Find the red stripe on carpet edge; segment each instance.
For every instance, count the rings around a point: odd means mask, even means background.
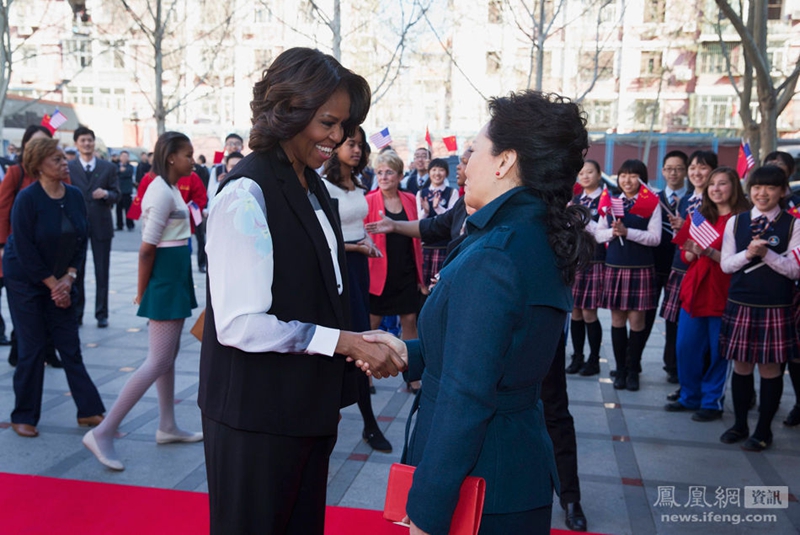
[[[149,535],[195,535],[209,532],[207,493],[203,493],[15,474],[0,473],[0,510],[3,514],[1,532],[19,535],[42,535],[56,533],[63,535],[139,535],[145,533]],[[384,521],[381,511],[329,506],[326,515],[325,535],[407,535],[409,529]],[[554,529],[550,535],[567,535],[573,532]]]

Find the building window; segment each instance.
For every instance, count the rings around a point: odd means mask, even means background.
[[[613,78],[614,70],[614,51],[600,51],[597,57],[595,66],[595,54],[592,52],[588,52],[581,55],[580,64],[580,71],[585,74],[587,78],[591,79],[594,75],[596,65],[597,69],[597,80],[608,80]]]
[[[502,66],[501,55],[499,51],[491,51],[486,53],[486,74],[489,75],[498,74],[501,70]]]
[[[780,20],[782,16],[783,6],[783,0],[767,0],[767,14],[768,20]]]
[[[693,126],[697,128],[730,128],[737,127],[738,122],[734,105],[736,97],[732,96],[698,96],[697,98],[694,124]]]
[[[771,73],[775,74],[779,74],[785,71],[785,64],[786,56],[784,48],[768,48],[766,56],[769,64]]]
[[[265,49],[254,49],[254,55],[255,71],[259,73],[266,69],[272,61],[272,55],[269,50]]]
[[[662,53],[654,51],[643,51],[641,54],[641,59],[640,72],[642,77],[647,77],[660,76],[662,71]]]
[[[665,6],[666,0],[645,0],[644,5],[643,21],[647,23],[660,23],[665,21]]]
[[[638,126],[649,127],[655,115],[657,122],[659,111],[659,103],[654,100],[642,100],[644,99],[635,101],[634,120]]]
[[[85,39],[75,39],[66,41],[66,52],[64,60],[64,63],[74,65],[72,66],[83,68],[90,66],[92,62],[92,44],[91,40]]]
[[[614,101],[588,101],[584,103],[584,110],[587,116],[587,129],[592,130],[604,130],[614,126]]]
[[[502,4],[501,0],[490,0],[488,6],[488,22],[491,24],[502,24]]]
[[[727,72],[726,60],[722,51],[720,43],[703,43],[700,48],[699,53],[699,62],[700,74],[721,74]]]

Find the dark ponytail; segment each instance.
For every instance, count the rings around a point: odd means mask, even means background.
[[[585,230],[591,219],[588,210],[581,206],[567,206],[573,195],[572,190],[576,177],[584,164],[584,155],[588,147],[588,135],[585,127],[586,120],[579,106],[568,99],[553,93],[546,94],[529,90],[492,99],[489,104],[491,116],[487,134],[493,145],[495,156],[506,150],[515,150],[522,183],[544,201],[547,210],[546,227],[549,243],[554,252],[564,283],[571,284],[574,280],[575,272],[588,266],[594,254],[596,243],[593,236]]]

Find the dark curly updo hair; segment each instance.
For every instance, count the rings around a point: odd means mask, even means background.
[[[264,73],[262,78],[254,87],[251,105],[253,127],[250,134],[249,147],[256,152],[263,152],[274,148],[280,141],[290,139],[300,132],[309,124],[317,110],[338,90],[343,89],[348,93],[350,100],[350,116],[343,122],[344,136],[341,141],[353,135],[356,127],[364,121],[370,107],[371,91],[365,79],[345,68],[334,58],[317,50],[299,47],[287,50],[278,56]]]
[[[516,151],[521,182],[545,202],[547,209],[546,221],[549,243],[555,254],[564,282],[571,285],[576,271],[588,265],[594,253],[595,240],[585,229],[590,220],[590,214],[584,206],[567,206],[572,197],[575,178],[582,168],[588,145],[586,119],[579,106],[567,98],[553,93],[543,93],[529,90],[491,99],[489,103],[491,118],[486,133],[493,145],[493,154],[497,155],[507,150]]]

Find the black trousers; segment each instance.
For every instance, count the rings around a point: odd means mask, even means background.
[[[197,263],[199,268],[207,266],[207,256],[205,250],[205,237],[206,221],[204,218],[203,222],[195,227],[195,237],[197,241]]]
[[[562,334],[552,364],[542,384],[541,398],[543,403],[546,426],[553,444],[558,473],[561,485],[560,502],[563,508],[568,503],[579,502],[581,498],[577,461],[577,448],[574,421],[568,409],[567,383],[565,370],[566,336]]]
[[[108,303],[110,261],[111,239],[99,240],[92,238],[91,243],[96,284],[95,316],[97,320],[109,318]],[[85,306],[85,279],[86,265],[84,260],[84,264],[78,267],[77,277],[75,284],[78,293],[74,305],[76,315],[81,324]]]
[[[481,521],[481,525],[479,531],[479,535],[508,535],[512,534],[521,535],[550,535],[551,527],[552,506],[549,505],[544,507],[518,513],[500,514],[484,514]]]
[[[12,319],[14,323],[19,346],[19,357],[13,380],[15,396],[15,406],[11,415],[11,422],[37,425],[41,412],[45,364],[45,352],[49,333],[55,346],[60,353],[72,397],[78,409],[77,418],[103,414],[105,409],[98,392],[83,363],[76,317],[72,307],[65,309],[56,307],[45,287],[34,286],[26,282],[5,279]]]
[[[328,468],[329,459],[336,440],[336,436],[310,437],[294,437],[237,430],[203,416],[204,443],[210,508],[210,531],[212,535],[244,534],[263,535],[323,535],[324,529]]]
[[[127,212],[132,203],[132,197],[130,193],[122,193],[115,207],[116,215],[116,227],[119,231],[123,229],[123,222],[128,229],[134,229],[134,221],[127,218]]]

